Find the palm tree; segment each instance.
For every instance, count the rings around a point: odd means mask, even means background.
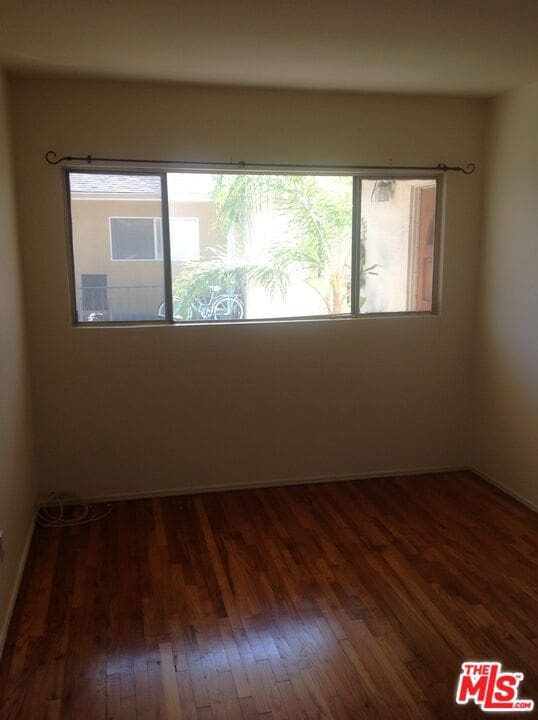
[[[208,258],[183,270],[175,283],[175,293],[184,312],[194,298],[202,296],[210,285],[244,287],[249,283],[260,286],[271,296],[279,292],[284,298],[291,283],[298,273],[321,298],[329,315],[345,312],[348,305],[351,266],[350,247],[352,208],[351,178],[343,178],[338,181],[320,182],[318,177],[305,175],[245,175],[217,175],[213,196],[217,209],[217,223],[223,237],[227,238],[227,250],[212,248]],[[250,259],[249,242],[257,217],[265,208],[285,219],[285,233],[272,238],[262,257],[258,254]],[[361,222],[361,288],[365,274],[374,273],[375,265],[365,269],[363,247],[366,235],[366,225]]]

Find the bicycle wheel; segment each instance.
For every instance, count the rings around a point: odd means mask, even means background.
[[[213,318],[216,320],[238,320],[244,318],[244,306],[239,298],[229,295],[223,295],[216,300],[213,306]]]
[[[155,316],[158,320],[166,320],[166,303],[162,302],[159,307]],[[182,320],[184,319],[179,311],[180,306],[180,302],[178,298],[174,298],[174,320]]]
[[[179,310],[181,305],[179,298],[174,297],[173,302],[173,320],[176,321],[187,320],[191,319],[188,313],[186,317],[181,314]],[[162,302],[159,306],[156,316],[157,319],[166,319],[166,303]],[[190,312],[190,308],[188,312]]]
[[[211,318],[211,305],[207,302],[199,298],[194,298],[191,302],[188,311],[188,315],[187,320],[200,321],[207,320]]]

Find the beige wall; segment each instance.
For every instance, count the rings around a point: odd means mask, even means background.
[[[477,264],[477,239],[480,227],[481,174],[447,176],[442,311],[440,316],[201,327],[73,328],[70,324],[64,214],[60,170],[46,165],[42,155],[50,148],[62,153],[144,157],[302,163],[480,163],[485,104],[475,100],[192,87],[73,80],[15,79],[12,84],[17,146],[18,187],[31,348],[34,368],[37,451],[42,488],[65,486],[86,496],[251,483],[325,475],[375,473],[466,465],[464,439],[468,428],[473,301]]]
[[[73,241],[76,264],[76,285],[81,288],[81,275],[87,273],[93,274],[98,273],[106,274],[109,286],[156,285],[163,283],[163,272],[162,261],[113,261],[111,255],[111,242],[109,221],[111,217],[138,217],[155,218],[161,215],[161,200],[130,200],[80,199],[73,196],[72,203]]]
[[[30,425],[27,389],[28,382],[26,366],[23,314],[11,168],[11,153],[7,117],[7,102],[3,77],[0,73],[0,529],[4,530],[5,552],[4,562],[0,564],[0,654],[27,544],[33,523],[36,492],[32,470],[30,443]]]
[[[72,216],[76,265],[76,277],[77,287],[81,282],[80,276],[84,273],[103,273],[107,275],[109,285],[114,286],[145,285],[157,285],[163,282],[163,274],[162,261],[113,261],[111,255],[110,227],[109,222],[111,217],[141,217],[154,218],[161,217],[160,198],[156,200],[135,200],[80,198],[73,196],[72,201]],[[202,256],[209,246],[214,246],[222,240],[215,233],[213,226],[215,218],[214,210],[210,203],[177,203],[170,203],[170,217],[195,217],[199,219],[200,239],[200,249]]]
[[[73,248],[75,260],[75,281],[80,322],[87,319],[88,309],[99,311],[100,307],[82,309],[82,274],[103,274],[107,276],[109,314],[104,319],[109,320],[126,319],[154,319],[164,298],[164,268],[162,260],[127,261],[112,260],[111,253],[110,217],[132,217],[161,218],[161,199],[108,198],[104,197],[98,198],[72,194],[71,213],[73,233]],[[193,217],[199,220],[200,250],[202,255],[222,241],[215,227],[215,210],[212,202],[199,202],[171,201],[169,208],[170,218]],[[179,273],[184,264],[179,261],[172,263],[173,278]],[[98,303],[103,301],[97,290],[94,296]],[[130,288],[126,293],[122,288]]]
[[[478,470],[517,495],[538,507],[538,142],[537,129],[538,107],[538,82],[506,94],[493,101],[487,151],[488,162],[484,238],[481,254],[482,279],[480,293],[474,380],[476,391],[473,435],[470,446],[470,460]]]

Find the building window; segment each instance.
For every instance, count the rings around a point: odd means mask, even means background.
[[[170,237],[171,257],[172,261],[200,261],[199,217],[170,217]]]
[[[111,260],[131,261],[136,260],[149,260],[162,259],[162,227],[160,218],[122,217],[110,217]]]
[[[168,173],[88,172],[69,170],[67,174],[71,213],[76,321],[125,322],[166,321],[179,323],[352,317],[391,313],[430,313],[436,311],[436,270],[438,259],[438,231],[437,212],[440,176],[379,176],[331,174]],[[89,316],[88,277],[106,277],[106,288],[100,283],[96,296],[106,299],[103,308]],[[163,213],[163,197],[168,197],[168,206]]]

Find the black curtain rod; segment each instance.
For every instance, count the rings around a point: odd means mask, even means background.
[[[461,172],[467,175],[472,174],[476,168],[475,163],[469,163],[466,168],[459,166],[450,166],[441,163],[434,166],[405,166],[383,165],[365,165],[361,166],[349,165],[331,165],[321,164],[317,165],[278,163],[248,163],[244,161],[234,162],[215,162],[215,163],[195,161],[159,160],[125,158],[95,157],[91,155],[81,156],[67,156],[58,157],[55,151],[50,150],[45,153],[45,161],[51,165],[57,165],[64,162],[84,162],[90,165],[94,162],[117,163],[149,164],[154,165],[181,165],[190,167],[246,169],[247,168],[258,169],[262,168],[283,169],[333,170],[354,171],[385,170],[436,171],[447,172],[452,171]]]

